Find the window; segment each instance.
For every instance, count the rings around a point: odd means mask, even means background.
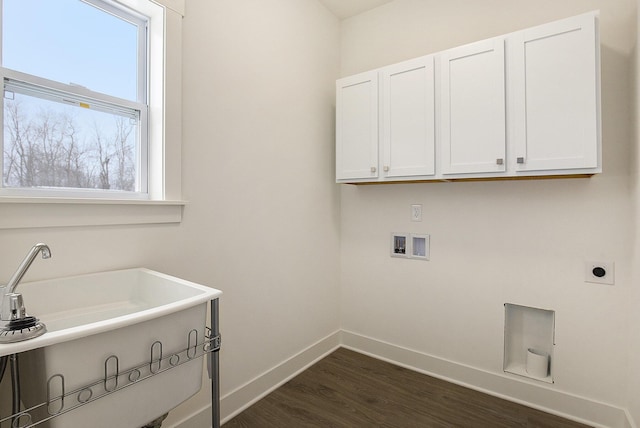
[[[155,110],[157,117],[150,118],[150,64],[163,63],[157,60],[150,62],[147,33],[149,18],[116,2],[99,0],[2,0],[2,51],[0,72],[3,84],[2,118],[3,122],[2,145],[3,149],[1,195],[150,199],[151,142],[150,133],[151,121],[161,121],[162,106]]]
[[[184,0],[0,0],[0,25],[0,49],[6,51],[12,42],[24,49],[30,45],[40,50],[26,59],[40,64],[39,68],[20,68],[19,63],[8,51],[0,53],[0,83],[8,86],[6,96],[28,104],[46,104],[60,107],[77,120],[91,114],[89,129],[102,128],[102,122],[118,123],[129,126],[139,121],[139,128],[131,131],[139,139],[140,147],[136,147],[136,180],[137,191],[115,190],[115,157],[109,160],[109,189],[90,187],[54,187],[46,184],[38,187],[9,187],[4,184],[5,145],[4,139],[6,128],[0,134],[0,146],[3,150],[0,165],[3,176],[0,180],[0,229],[109,225],[160,224],[181,222],[184,203],[181,199],[182,69],[182,23],[185,7]],[[79,21],[73,21],[75,56],[67,53],[44,60],[37,57],[49,55],[53,48],[43,44],[49,38],[36,26],[43,25],[52,33],[60,32],[58,26],[69,25],[68,16],[49,15],[55,27],[35,21],[32,17],[16,19],[18,26],[27,29],[22,33],[23,41],[6,36],[14,21],[6,16],[10,7],[28,3],[30,15],[51,5],[62,8],[64,4],[73,4],[116,24],[125,36],[138,31],[140,21],[146,21],[146,39],[137,42],[146,42],[146,62],[139,64],[141,46],[136,46],[136,60],[122,47],[122,40],[109,32],[107,44],[97,36],[98,25],[83,27]],[[106,56],[97,51],[99,46],[107,50],[118,42],[116,52],[129,59],[128,64],[135,64],[136,77],[122,77],[116,87],[119,92],[111,92],[101,84],[110,81],[90,78],[100,74],[101,69],[110,66],[109,62],[96,63]],[[59,77],[53,74],[63,62],[86,60],[77,69],[66,67],[76,74]],[[65,175],[66,183],[77,183],[81,174],[74,176],[65,169],[53,168],[57,175]],[[10,100],[3,98],[0,103],[0,123],[10,116],[4,109]],[[111,69],[104,76],[115,79],[121,76]],[[81,37],[93,41],[82,51]],[[90,161],[91,155],[77,156],[77,162]],[[74,139],[80,138],[79,129],[73,127]],[[28,43],[27,38],[37,38],[41,43]],[[47,148],[49,157],[60,154]],[[94,157],[93,169],[100,170],[100,164],[95,163]],[[135,80],[141,77],[146,79],[146,83]]]

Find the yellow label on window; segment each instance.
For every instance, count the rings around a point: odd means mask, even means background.
[[[80,102],[79,105],[80,107],[89,109],[90,107],[90,105],[86,103]]]

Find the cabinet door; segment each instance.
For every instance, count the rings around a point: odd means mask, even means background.
[[[336,99],[336,179],[351,179],[378,178],[378,71],[373,71],[338,80],[336,84],[337,88]]]
[[[504,172],[506,167],[505,88],[504,39],[492,39],[446,51],[440,55],[441,123],[441,157],[443,174]]]
[[[597,168],[599,163],[599,54],[596,16],[589,14],[556,22],[520,32],[513,36],[514,40],[509,40],[512,76],[509,88],[513,96],[513,126],[514,154],[517,171],[589,168]]]
[[[381,70],[381,104],[382,112],[381,119],[382,161],[384,177],[398,177],[427,176],[435,174],[435,128],[434,61],[432,56],[427,56],[386,67]]]

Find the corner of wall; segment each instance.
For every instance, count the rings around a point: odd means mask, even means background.
[[[634,219],[632,235],[633,235],[632,278],[633,289],[631,293],[628,311],[629,315],[628,366],[628,409],[627,413],[632,427],[637,426],[635,421],[640,421],[640,366],[632,363],[640,352],[640,313],[637,309],[640,304],[640,289],[638,281],[640,277],[640,220],[637,215],[640,211],[640,129],[639,125],[640,117],[640,78],[637,74],[640,70],[640,57],[638,53],[638,47],[640,40],[638,29],[640,25],[640,0],[636,0],[636,33],[635,37],[636,43],[632,52],[631,86],[632,90],[632,130],[631,135],[632,139],[631,150],[630,185],[633,201],[632,206],[633,210],[632,217]],[[635,308],[630,306],[635,304]]]

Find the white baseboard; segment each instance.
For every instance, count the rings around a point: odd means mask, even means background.
[[[229,393],[221,397],[220,405],[221,423],[223,424],[262,398],[340,347],[341,339],[341,331],[336,331],[308,347],[280,364]],[[171,428],[211,428],[211,406],[208,405]]]
[[[221,398],[221,422],[226,422],[274,390],[338,348],[343,347],[422,373],[520,404],[599,428],[637,428],[626,410],[621,408],[557,390],[546,384],[542,385],[506,374],[497,374],[436,357],[347,331],[342,330],[333,333]],[[210,428],[210,417],[211,407],[207,406],[190,418],[175,426],[175,428]]]
[[[318,361],[336,350],[340,345],[340,331],[336,331],[300,352],[282,363],[252,380],[221,398],[221,423],[225,422],[241,412]]]
[[[634,421],[633,417],[631,415],[628,410],[625,409],[625,413],[626,417],[624,428],[637,428],[637,426]]]
[[[211,405],[208,405],[186,418],[176,424],[172,426],[167,428],[212,428],[211,417]],[[165,424],[163,424],[161,428],[165,428]]]
[[[343,330],[342,335],[342,346],[367,355],[472,389],[592,426],[602,428],[628,428],[634,426],[624,409],[557,390],[548,385],[539,384],[506,374],[497,374],[436,357]]]

